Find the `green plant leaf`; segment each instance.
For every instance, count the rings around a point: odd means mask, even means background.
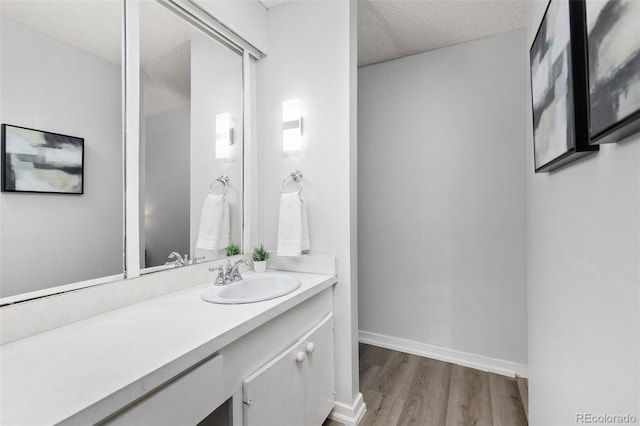
[[[254,247],[252,253],[252,260],[256,262],[265,261],[269,258],[269,254],[265,248],[263,244],[261,244],[260,247]]]
[[[225,250],[225,254],[227,257],[232,256],[239,254],[240,254],[241,250],[239,245],[235,243],[231,243]]]

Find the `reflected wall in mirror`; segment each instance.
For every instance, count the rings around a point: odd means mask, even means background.
[[[242,103],[242,54],[220,42],[159,2],[140,2],[141,121],[140,150],[140,249],[141,269],[148,272],[181,265],[183,258],[208,260],[222,257],[229,242],[242,243],[243,136]],[[224,184],[215,180],[221,176],[228,176],[226,196]],[[173,251],[179,255],[168,257]]]
[[[66,289],[123,278],[123,212],[122,71],[122,1],[13,1],[1,0],[0,5],[0,123],[77,137],[84,139],[84,193],[76,195],[4,192],[0,193],[0,297],[7,298],[26,293],[22,298],[53,292],[50,288],[66,285]],[[51,163],[51,149],[46,149],[40,140],[29,145],[29,158],[44,160],[25,162],[37,169],[39,164]],[[31,170],[31,175],[42,172]]]

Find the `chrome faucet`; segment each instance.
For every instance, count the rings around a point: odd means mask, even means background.
[[[209,268],[210,273],[211,272],[218,271],[218,275],[214,284],[220,286],[225,285],[225,273],[224,268],[221,264],[218,268]]]
[[[173,264],[177,267],[181,266],[185,266],[189,264],[188,255],[189,254],[185,254],[183,258],[179,253],[178,253],[174,251],[169,254],[168,258],[171,259],[177,259],[171,262],[165,262],[165,265],[172,264]]]
[[[243,279],[239,270],[239,266],[242,262],[248,266],[251,266],[251,264],[248,260],[240,259],[232,265],[230,261],[227,262],[226,269],[225,281],[229,283],[238,281]]]
[[[251,264],[248,260],[242,259],[232,264],[229,259],[225,268],[221,265],[217,268],[209,268],[209,271],[213,272],[217,271],[218,275],[215,282],[215,285],[224,285],[243,280],[239,270],[239,266],[242,262],[248,266],[251,266]]]

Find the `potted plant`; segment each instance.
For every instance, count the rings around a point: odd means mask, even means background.
[[[269,254],[262,244],[260,245],[262,246],[254,248],[252,254],[254,270],[256,272],[263,272],[266,270],[267,260],[269,258]]]
[[[225,254],[227,257],[236,255],[240,254],[240,247],[239,245],[235,243],[231,243],[225,250]]]

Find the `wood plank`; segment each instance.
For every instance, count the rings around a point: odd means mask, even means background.
[[[400,425],[418,425],[427,426],[431,425],[438,426],[445,424],[451,378],[452,364],[425,358],[420,358],[416,376],[412,382],[408,396],[398,423]]]
[[[381,367],[377,365],[369,365],[360,372],[360,391],[364,393],[365,391],[372,390],[373,383],[374,383],[381,369]]]
[[[405,353],[401,353],[399,360],[399,364],[394,368],[396,368],[392,385],[391,395],[399,399],[406,400],[409,393],[412,382],[415,376],[420,363],[421,357]]]
[[[390,353],[397,352],[383,348],[375,346],[369,345],[364,344],[363,350],[361,353],[360,362],[364,364],[371,365],[377,365],[382,366],[386,361]]]
[[[366,411],[359,425],[360,426],[371,426],[374,422],[382,404],[382,395],[374,391],[368,390],[366,391],[362,391],[363,395],[363,399],[366,406]]]
[[[527,425],[526,411],[523,401],[527,399],[526,393],[526,380],[523,392],[521,384],[510,378],[373,346],[361,344],[360,388],[367,406],[367,411],[361,424],[365,426],[378,425],[390,426],[397,425],[427,426],[456,425],[499,425],[512,426]],[[324,426],[337,426],[332,423]]]
[[[493,422],[495,426],[519,426],[528,424],[517,384],[515,380],[492,373],[488,373],[493,417]]]
[[[528,421],[528,383],[527,379],[520,377],[516,377],[516,381],[518,385],[520,396],[527,421]]]
[[[464,367],[457,365],[453,365],[446,421],[446,426],[451,426],[484,425],[491,426],[493,421],[490,390],[488,373]]]
[[[367,345],[360,343],[359,346],[359,375],[362,379],[363,374],[374,364],[368,363],[369,355],[370,351],[372,350],[372,346]]]
[[[368,391],[362,395],[367,406],[367,410],[359,426],[388,426],[397,424],[405,404],[403,400],[374,391]]]
[[[380,394],[384,395],[390,393],[392,388],[394,375],[396,367],[398,364],[401,353],[396,351],[385,351],[385,362],[381,365],[377,364],[381,366],[380,371],[373,382],[371,384],[371,390],[373,390]],[[375,364],[369,364],[372,365],[377,365]]]
[[[395,351],[388,351],[388,356],[377,375],[371,384],[371,389],[385,396],[390,396],[396,399],[405,400],[410,388],[412,380],[415,375],[419,362],[421,358],[417,356]]]

